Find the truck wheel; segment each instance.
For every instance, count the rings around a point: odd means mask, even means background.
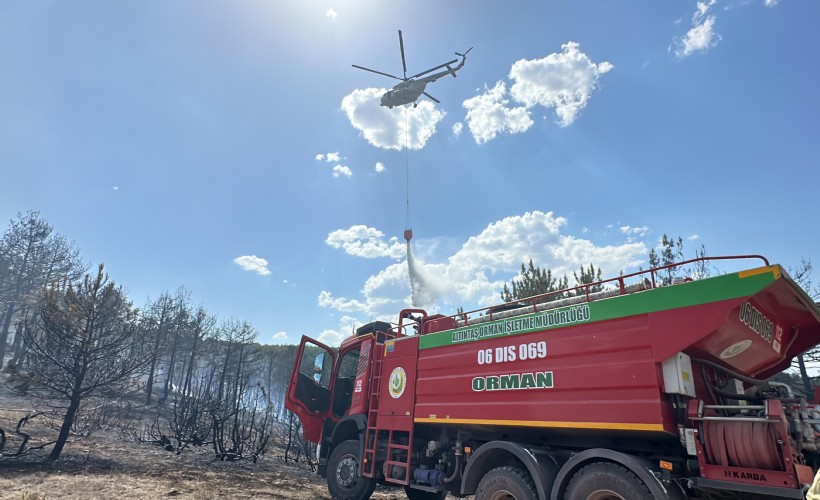
[[[433,492],[421,490],[405,486],[406,497],[410,500],[444,500],[447,495],[447,491],[439,492]]]
[[[375,479],[362,477],[360,463],[358,456],[359,440],[348,440],[339,444],[333,451],[328,461],[327,478],[328,489],[333,500],[368,500],[375,489],[376,483]]]
[[[570,482],[565,495],[566,500],[652,500],[653,497],[646,485],[633,473],[620,465],[608,462],[599,462],[583,467],[573,476]]]
[[[484,476],[479,483],[475,496],[477,500],[535,500],[538,498],[534,482],[526,471],[522,468],[510,466],[505,466],[493,469]]]

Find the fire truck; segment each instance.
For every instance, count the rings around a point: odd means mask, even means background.
[[[662,279],[670,268],[705,261],[696,259],[449,317],[414,308],[401,311],[395,324],[378,321],[362,326],[337,349],[303,336],[288,391],[286,406],[301,419],[305,439],[317,443],[318,473],[325,478],[333,499],[368,499],[377,484],[402,486],[410,500],[427,500],[474,495],[477,500],[594,500],[770,498],[803,498],[819,465],[820,410],[786,384],[768,380],[791,366],[792,359],[820,344],[820,308],[779,265],[772,265],[762,256],[708,257],[735,262],[737,271],[703,279]]]

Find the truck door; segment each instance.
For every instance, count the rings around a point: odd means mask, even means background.
[[[296,360],[296,364],[292,373],[285,406],[299,418],[303,425],[303,434],[306,439],[317,444],[321,437],[323,421],[329,416],[331,405],[331,374],[335,359],[335,354],[332,349],[321,343],[306,336],[302,336]]]

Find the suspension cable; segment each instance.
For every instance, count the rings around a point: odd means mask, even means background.
[[[406,211],[405,230],[411,230],[412,226],[410,216],[410,212],[409,195],[410,191],[409,186],[409,121],[407,108],[404,109],[405,121],[405,159],[406,181]]]

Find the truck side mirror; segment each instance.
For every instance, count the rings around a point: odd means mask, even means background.
[[[313,376],[314,380],[317,384],[321,382],[324,364],[324,359],[325,353],[321,352],[315,357],[314,368],[314,374]]]

